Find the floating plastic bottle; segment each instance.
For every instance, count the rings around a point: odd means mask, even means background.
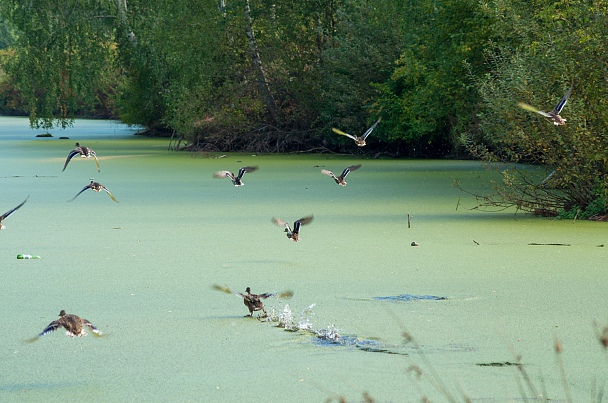
[[[37,255],[25,254],[18,254],[17,257],[17,259],[41,259],[41,257]]]

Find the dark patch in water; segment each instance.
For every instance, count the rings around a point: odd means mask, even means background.
[[[403,294],[396,296],[373,297],[373,299],[386,301],[403,301],[424,300],[446,300],[446,297],[441,297],[429,295],[420,295]]]
[[[341,346],[352,347],[365,352],[380,353],[398,355],[408,355],[407,353],[398,351],[401,346],[386,346],[382,343],[374,340],[360,339],[355,336],[346,335],[340,336],[334,333],[328,334],[322,331],[318,331],[313,339],[313,343],[320,346]]]
[[[516,363],[505,361],[507,362],[503,362],[483,363],[478,363],[475,365],[482,366],[500,367],[511,366],[516,366],[521,365]]]
[[[35,175],[31,177],[40,178],[55,178],[58,176],[54,175]],[[23,178],[28,177],[30,176],[18,175],[14,175],[10,176],[5,176],[1,178]]]

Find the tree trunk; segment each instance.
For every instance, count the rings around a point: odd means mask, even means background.
[[[127,34],[128,41],[134,46],[138,45],[137,44],[137,38],[135,34],[132,30],[128,28],[128,15],[127,0],[116,0],[117,9],[118,15],[118,19],[119,23],[118,24],[123,30],[128,31]]]
[[[252,20],[250,14],[251,10],[250,9],[249,0],[245,0],[245,13],[247,25],[246,28],[246,33],[250,50],[252,55],[252,62],[259,88],[260,93],[267,108],[273,120],[278,123],[280,119],[279,112],[276,106],[276,104],[269,87],[263,67],[253,29]]]

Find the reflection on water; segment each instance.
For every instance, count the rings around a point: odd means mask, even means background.
[[[29,119],[25,117],[0,116],[0,140],[31,140],[35,139],[43,141],[49,141],[53,139],[85,138],[90,139],[115,139],[131,137],[143,128],[140,126],[129,126],[116,120],[88,119],[75,119],[73,125],[65,128],[39,129],[32,129],[29,124]],[[50,137],[40,137],[50,134]]]

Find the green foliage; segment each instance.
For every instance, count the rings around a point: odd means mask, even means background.
[[[318,111],[320,125],[329,132],[329,128],[333,126],[355,134],[362,134],[381,114],[381,108],[376,104],[377,96],[377,87],[374,83],[382,83],[389,79],[394,68],[394,60],[398,59],[400,46],[403,37],[401,16],[404,12],[396,1],[378,1],[358,3],[344,2],[336,8],[332,25],[333,29],[324,42],[318,65],[319,83],[316,94],[311,94],[309,107]],[[373,134],[377,142],[390,140],[383,123]],[[333,136],[328,139],[332,144],[351,146],[351,140],[337,136]]]
[[[608,122],[608,90],[605,67],[608,51],[605,44],[608,39],[606,4],[570,1],[546,5],[523,1],[509,2],[496,1],[489,10],[504,18],[496,27],[502,38],[487,49],[486,55],[491,71],[475,81],[483,101],[479,113],[478,131],[470,133],[466,140],[473,155],[492,161],[526,162],[545,166],[554,173],[547,181],[531,180],[520,170],[514,173],[520,180],[503,183],[503,192],[509,195],[505,200],[527,211],[553,215],[561,210],[570,211],[575,207],[584,211],[608,189],[608,145],[606,129]],[[518,107],[517,102],[525,102],[545,111],[550,111],[572,84],[574,89],[568,102],[561,114],[568,122],[562,126],[555,126],[542,116]],[[528,197],[530,192],[536,196],[532,201]],[[513,183],[526,183],[524,188]]]
[[[13,45],[16,40],[16,34],[14,30],[10,24],[4,19],[0,18],[0,50],[6,49]]]
[[[401,16],[405,29],[401,54],[390,79],[378,85],[379,93],[377,103],[387,117],[384,121],[389,128],[392,138],[406,138],[412,145],[422,148],[431,144],[433,148],[444,148],[458,154],[458,136],[475,123],[475,113],[478,97],[476,90],[471,84],[471,77],[467,73],[468,68],[476,77],[486,70],[483,57],[483,47],[493,35],[494,17],[488,13],[477,0],[465,0],[417,1],[404,1],[404,11]]]
[[[98,96],[98,90],[103,87],[102,83],[113,56],[112,27],[108,22],[107,14],[114,12],[114,3],[105,2],[74,0],[49,1],[32,3],[13,0],[3,0],[0,11],[9,19],[19,33],[13,58],[6,66],[7,73],[12,77],[24,100],[32,125],[39,127],[48,128],[57,123],[62,126],[70,125],[74,112],[83,104],[93,105]]]
[[[608,200],[601,198],[597,198],[588,205],[583,209],[577,206],[572,208],[568,211],[561,209],[556,217],[563,219],[588,219],[598,217],[605,217],[608,213]]]
[[[463,143],[473,155],[490,161],[539,164],[554,173],[548,182],[516,167],[506,175],[496,196],[525,210],[552,213],[578,206],[583,210],[607,190],[608,166],[606,132],[608,113],[606,1],[565,0],[548,4],[540,1],[472,0],[304,0],[296,2],[281,0],[136,0],[128,1],[62,0],[40,1],[3,0],[0,4],[0,21],[9,21],[17,35],[0,22],[0,43],[12,44],[1,64],[9,76],[0,78],[1,106],[7,109],[22,105],[35,126],[67,125],[75,115],[116,111],[125,122],[178,133],[188,146],[227,150],[277,151],[320,149],[352,152],[352,141],[329,131],[332,126],[357,135],[379,117],[383,120],[362,152],[420,156],[460,155]],[[575,87],[564,113],[569,123],[557,128],[540,116],[515,106],[522,101],[545,110],[551,109],[572,83]]]

